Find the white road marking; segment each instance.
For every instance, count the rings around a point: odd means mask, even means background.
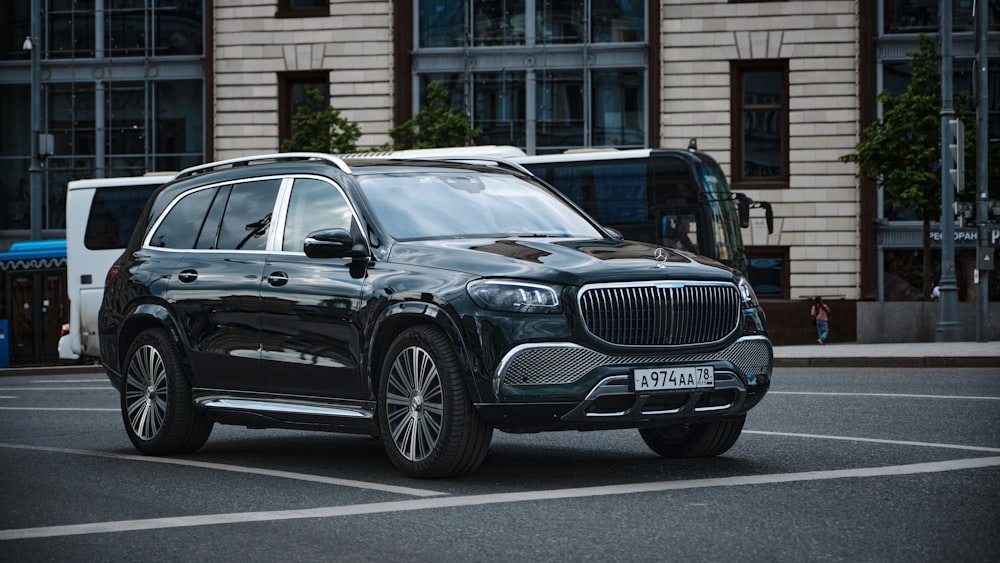
[[[907,441],[841,436],[822,435],[798,433],[792,433],[748,430],[744,430],[743,433],[766,435],[794,437],[849,441],[876,443],[883,444],[928,447],[976,451],[996,453],[1000,453],[1000,448],[974,446],[950,444]]]
[[[555,490],[444,497],[297,510],[265,511],[118,521],[32,528],[0,530],[0,541],[10,540],[186,527],[315,518],[326,518],[347,516],[520,502],[531,502],[702,488],[776,484],[837,479],[893,476],[977,469],[1000,466],[1000,456],[892,466],[764,475],[752,475],[721,478],[615,485]]]
[[[134,461],[175,465],[267,476],[357,488],[387,492],[412,496],[427,497],[449,494],[436,491],[368,482],[320,476],[300,473],[207,462],[174,458],[146,456],[52,447],[0,443],[0,447],[7,448],[70,454]]]
[[[91,387],[4,387],[0,386],[0,390],[6,391],[67,391],[90,390],[111,391],[115,391],[113,387],[109,386]]]
[[[809,395],[832,396],[850,396],[873,397],[917,398],[946,399],[973,400],[1000,400],[1000,397],[986,396],[964,396],[942,395],[909,394],[887,393],[859,393],[837,392],[805,392],[783,391],[769,391],[768,394],[789,395]]]
[[[110,382],[107,378],[97,378],[93,379],[57,379],[33,380],[28,383],[35,384],[69,383],[101,383],[105,384],[109,387],[111,387]]]
[[[116,408],[75,408],[53,407],[39,408],[41,407],[0,407],[0,411],[61,411],[110,412],[120,412],[120,409]],[[16,397],[8,397],[12,399]]]

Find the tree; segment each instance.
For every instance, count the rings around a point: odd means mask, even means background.
[[[840,161],[857,163],[859,177],[873,180],[884,189],[885,202],[898,208],[912,210],[923,222],[923,296],[928,296],[931,282],[930,223],[940,219],[941,205],[941,77],[936,39],[922,33],[918,39],[918,50],[911,54],[911,81],[905,92],[895,97],[887,90],[879,94],[878,99],[883,108],[882,115],[863,131],[863,139],[856,147],[856,152],[841,156]],[[961,108],[968,94],[962,91],[956,98],[955,106]]]
[[[428,83],[425,106],[413,118],[400,125],[390,129],[389,134],[393,140],[391,150],[419,149],[471,145],[482,132],[479,128],[472,128],[468,118],[464,113],[453,110],[448,103],[448,91],[437,81]]]
[[[362,134],[359,125],[349,121],[327,103],[322,94],[316,88],[306,87],[307,102],[296,110],[297,119],[293,121],[291,138],[283,140],[280,145],[280,151],[285,152],[301,151],[339,154],[357,152],[356,142]]]

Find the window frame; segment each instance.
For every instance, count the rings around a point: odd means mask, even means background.
[[[730,113],[732,148],[731,183],[734,190],[745,189],[769,189],[774,188],[785,189],[789,188],[790,139],[789,126],[789,68],[788,59],[772,60],[732,61],[730,65],[731,91]],[[777,176],[766,178],[745,178],[744,164],[746,151],[745,140],[745,114],[749,110],[745,107],[743,81],[746,73],[765,72],[779,72],[781,76],[781,99],[778,104],[753,106],[753,110],[770,107],[778,112],[781,120],[779,125],[781,173]]]
[[[785,246],[746,246],[746,251],[748,259],[748,271],[747,275],[752,287],[754,280],[750,276],[750,261],[754,259],[776,259],[780,260],[782,265],[780,277],[781,279],[781,290],[780,294],[762,294],[758,293],[758,298],[763,300],[770,299],[776,299],[786,300],[790,299],[790,288],[789,247]]]
[[[330,15],[330,3],[327,1],[325,6],[321,8],[299,8],[295,7],[295,0],[278,0],[277,5],[277,9],[275,15],[276,18],[294,18],[317,17],[324,17]]]
[[[327,85],[324,96],[325,102],[328,106],[330,102],[330,95],[329,80],[330,72],[326,70],[314,70],[310,71],[294,71],[278,73],[278,146],[283,140],[291,138],[295,116],[290,106],[293,96],[293,90],[296,86],[304,84],[309,85],[317,83],[323,83]]]

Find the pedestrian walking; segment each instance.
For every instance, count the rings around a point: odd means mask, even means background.
[[[819,344],[824,345],[827,339],[829,331],[829,317],[830,309],[828,305],[823,302],[822,297],[816,296],[811,309],[811,315],[813,322],[816,327]]]

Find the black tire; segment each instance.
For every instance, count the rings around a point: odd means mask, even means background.
[[[740,436],[746,419],[746,414],[723,419],[715,422],[699,424],[683,424],[660,427],[640,429],[640,435],[650,449],[663,457],[672,458],[688,458],[717,456],[729,450],[736,442]]]
[[[190,385],[176,347],[165,331],[151,328],[141,333],[133,340],[126,355],[121,398],[121,411],[126,431],[133,445],[141,452],[151,455],[165,455],[191,453],[202,447],[211,433],[214,424],[195,409],[192,398]]]
[[[390,346],[380,374],[377,411],[381,440],[392,462],[397,468],[411,477],[424,478],[455,477],[478,469],[485,458],[491,441],[493,429],[481,419],[471,402],[452,343],[439,329],[429,326],[416,326],[403,331]]]

